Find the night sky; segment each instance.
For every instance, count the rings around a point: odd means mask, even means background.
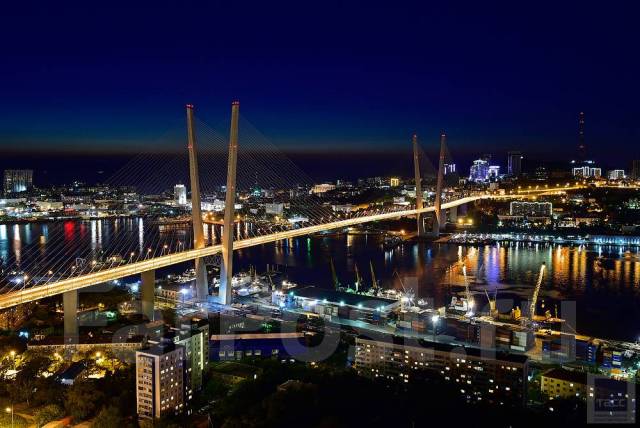
[[[284,150],[318,151],[322,150],[379,151],[409,149],[410,134],[417,130],[425,146],[435,146],[440,129],[447,130],[452,154],[463,157],[483,153],[504,157],[506,150],[519,149],[531,157],[550,160],[563,159],[576,152],[578,112],[586,112],[586,140],[591,156],[608,165],[626,168],[630,157],[640,157],[640,71],[638,7],[629,2],[437,2],[307,1],[210,1],[129,2],[119,6],[114,2],[3,2],[0,12],[0,153],[66,151],[100,153],[136,152],[147,148],[168,129],[184,126],[184,103],[195,103],[199,117],[211,124],[224,123],[232,100],[240,99],[242,115]]]

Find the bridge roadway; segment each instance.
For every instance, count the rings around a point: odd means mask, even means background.
[[[0,295],[0,310],[74,290],[169,266],[216,254],[222,252],[222,245],[218,244],[200,249],[193,249],[152,258],[58,281],[45,284],[8,292]],[[436,208],[432,206],[421,209],[411,209],[342,220],[290,230],[262,236],[234,241],[233,248],[235,250],[324,231],[352,226],[360,224],[397,218],[411,216],[421,213],[433,212]],[[471,196],[452,201],[442,204],[442,209],[452,208],[482,199],[504,199],[530,197],[576,189],[581,187],[569,187],[565,188],[542,189],[534,195],[529,190],[526,194],[504,195],[497,195],[487,194]]]

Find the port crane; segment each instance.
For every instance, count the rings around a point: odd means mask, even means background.
[[[466,265],[463,265],[462,268],[465,290],[465,296],[467,303],[467,313],[466,315],[470,317],[473,315],[473,310],[474,304],[470,290],[468,278],[467,279],[467,274]]]
[[[370,261],[370,269],[371,273],[372,285],[373,289],[377,292],[378,288],[378,284],[376,280],[375,273],[372,261]]]
[[[359,291],[359,287],[361,282],[361,278],[359,272],[357,264],[355,264],[355,290],[357,294]]]
[[[532,323],[534,319],[537,302],[538,297],[545,271],[546,267],[546,263],[542,263],[532,297],[532,299],[529,310],[529,318]],[[524,318],[523,323],[527,322]]]

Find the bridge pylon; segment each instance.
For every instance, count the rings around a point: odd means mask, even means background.
[[[413,152],[414,164],[415,182],[416,204],[416,209],[420,209],[423,208],[423,194],[422,190],[420,169],[419,158],[419,152],[417,139],[417,135],[415,133],[412,138]],[[417,222],[417,237],[425,237],[425,232],[422,212],[416,214]]]
[[[219,303],[227,305],[231,303],[232,294],[233,258],[234,218],[235,197],[236,189],[236,172],[237,162],[238,140],[239,102],[235,100],[232,104],[232,110],[230,134],[227,177],[225,209],[222,238],[222,262],[220,270],[220,282],[218,299]]]
[[[203,223],[201,209],[201,202],[197,155],[195,133],[193,118],[193,105],[189,104],[186,107],[187,120],[188,142],[189,163],[191,190],[192,218],[192,224],[194,236],[194,249],[201,249],[205,247]],[[208,286],[206,266],[203,258],[200,257],[195,259],[196,287],[196,298],[200,301],[206,301],[208,294]]]
[[[440,145],[439,162],[437,176],[435,195],[434,208],[435,217],[433,222],[432,231],[432,235],[436,237],[439,236],[440,230],[446,225],[446,218],[442,214],[442,199],[441,201],[444,176],[444,169],[446,145],[446,135],[443,131],[440,136]]]

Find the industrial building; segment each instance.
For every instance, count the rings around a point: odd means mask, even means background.
[[[283,308],[299,309],[316,314],[324,318],[330,319],[334,317],[362,320],[368,322],[377,323],[384,319],[396,308],[400,306],[401,302],[397,300],[363,294],[326,289],[310,286],[286,293],[277,291],[272,294],[272,303]]]
[[[283,333],[248,333],[211,335],[209,343],[210,360],[215,361],[221,361],[240,360],[244,358],[286,358],[293,356],[290,351],[296,349],[301,349],[299,343],[304,340],[304,334],[299,332],[287,332]]]
[[[459,385],[461,394],[473,402],[483,401],[504,405],[520,405],[525,403],[528,377],[528,356],[519,355],[467,347],[460,347],[447,344],[426,342],[421,339],[408,338],[393,336],[374,340],[360,335],[356,340],[355,367],[360,375],[368,377],[406,383],[425,375],[439,377],[445,381]]]

